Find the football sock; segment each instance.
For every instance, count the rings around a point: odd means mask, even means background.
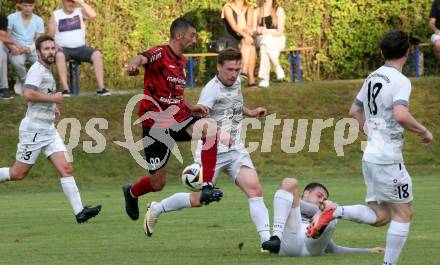
[[[151,182],[151,177],[149,176],[145,176],[136,183],[132,185],[130,192],[135,198],[150,192],[154,191]]]
[[[278,236],[281,240],[285,225],[285,224],[292,206],[293,200],[293,194],[283,189],[278,189],[275,194],[273,203],[274,211],[273,236]]]
[[[218,144],[216,135],[202,139],[203,143],[202,149],[201,152],[201,159],[203,170],[203,182],[211,184],[214,176],[216,163],[217,159],[217,144]],[[207,145],[205,148],[205,144]],[[209,148],[207,147],[210,146]]]
[[[396,265],[406,240],[409,232],[410,223],[400,223],[395,221],[391,221],[388,229],[387,236],[386,245],[383,265]]]
[[[359,223],[370,224],[370,225],[376,223],[376,213],[370,207],[363,205],[354,205],[350,206],[338,206],[334,212],[332,217],[348,220]]]
[[[75,180],[73,176],[69,176],[67,177],[61,177],[60,181],[61,183],[62,188],[72,207],[75,215],[76,215],[82,211],[84,207],[83,206],[78,188],[77,187]]]
[[[154,215],[159,216],[161,213],[175,211],[180,210],[184,208],[190,208],[191,206],[190,197],[190,193],[176,193],[153,205],[151,209]]]
[[[262,243],[270,239],[270,233],[269,216],[263,197],[254,197],[248,199],[251,218],[255,225],[260,239],[260,243]]]
[[[0,168],[0,182],[9,181],[10,179],[10,168]]]

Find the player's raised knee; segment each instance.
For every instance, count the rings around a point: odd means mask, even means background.
[[[298,188],[298,180],[297,180],[294,178],[284,178],[281,183],[281,188],[289,191],[292,192],[296,189]]]

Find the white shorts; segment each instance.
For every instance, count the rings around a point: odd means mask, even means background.
[[[431,39],[431,40],[434,45],[435,42],[440,40],[440,35],[434,34],[432,34]]]
[[[362,165],[364,179],[367,189],[367,194],[365,200],[367,202],[376,202],[380,203],[384,202],[397,203],[407,203],[413,201],[412,180],[403,163],[389,164],[384,165],[371,163],[363,160]]]
[[[29,132],[19,131],[19,142],[17,146],[16,160],[23,163],[32,165],[35,164],[41,151],[48,157],[55,153],[60,152],[67,152],[65,145],[58,132],[54,134],[42,134]]]
[[[255,169],[249,154],[245,148],[241,148],[237,150],[231,150],[227,152],[219,153],[217,155],[217,159],[214,177],[213,178],[213,184],[217,183],[217,181],[222,171],[224,171],[229,177],[229,178],[235,182],[236,178],[238,175],[241,167],[244,166],[248,167],[252,169]],[[196,162],[201,164],[201,160],[200,155],[196,154]]]

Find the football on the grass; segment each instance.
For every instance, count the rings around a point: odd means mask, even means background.
[[[202,189],[203,181],[203,170],[201,165],[196,163],[195,163],[188,166],[183,170],[182,175],[182,182],[184,186],[188,189],[192,191],[198,191]]]

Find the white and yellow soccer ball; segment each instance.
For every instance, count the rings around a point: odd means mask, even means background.
[[[184,186],[188,189],[192,191],[198,191],[202,189],[203,183],[203,170],[201,165],[197,163],[195,163],[188,166],[183,170],[182,175],[182,182]]]

